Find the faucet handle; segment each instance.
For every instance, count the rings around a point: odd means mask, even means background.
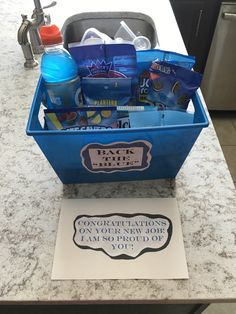
[[[51,18],[50,14],[44,14],[45,21],[45,25],[50,25],[51,23]]]
[[[42,8],[42,9],[46,9],[54,6],[58,3],[56,1],[52,1],[50,4],[43,7]]]
[[[28,16],[25,14],[21,14],[22,20],[23,22],[26,21]]]

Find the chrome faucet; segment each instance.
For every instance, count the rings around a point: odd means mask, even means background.
[[[49,14],[45,14],[43,10],[44,9],[51,7],[56,5],[56,1],[54,1],[50,4],[44,7],[41,6],[40,0],[34,0],[35,7],[31,19],[28,19],[27,16],[22,14],[22,23],[18,31],[18,43],[21,45],[25,59],[24,66],[28,68],[32,68],[38,65],[38,61],[34,59],[34,54],[41,54],[44,50],[39,34],[39,27],[46,24],[50,24],[51,20]],[[28,38],[29,33],[30,42]]]

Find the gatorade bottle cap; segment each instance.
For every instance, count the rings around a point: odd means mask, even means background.
[[[63,41],[61,33],[59,29],[56,25],[52,24],[53,25],[47,25],[41,26],[40,30],[39,31],[40,35],[43,45],[52,45],[62,43]]]

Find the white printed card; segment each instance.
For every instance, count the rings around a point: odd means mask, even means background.
[[[181,279],[188,278],[188,273],[183,242],[180,219],[176,199],[172,198],[138,198],[122,199],[63,199],[58,229],[52,274],[52,279],[56,280],[75,279]]]

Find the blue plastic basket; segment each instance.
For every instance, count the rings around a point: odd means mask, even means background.
[[[202,129],[208,126],[208,120],[200,99],[197,93],[194,95],[193,100],[195,111],[193,123],[189,124],[172,126],[162,126],[146,128],[118,129],[94,130],[49,131],[44,129],[41,125],[38,118],[40,106],[45,98],[45,87],[42,79],[40,79],[37,86],[29,117],[26,131],[28,136],[33,136],[35,140],[60,179],[65,184],[96,182],[123,181],[155,179],[168,178],[174,178],[177,174],[184,162]]]

